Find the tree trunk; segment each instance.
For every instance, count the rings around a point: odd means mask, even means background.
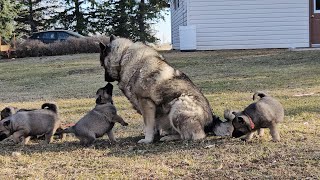
[[[137,17],[138,17],[138,23],[140,35],[140,41],[144,42],[146,41],[146,37],[144,36],[145,30],[145,21],[144,17],[145,13],[145,0],[141,0],[140,4],[139,5],[139,13]]]
[[[84,27],[84,22],[83,15],[80,10],[81,1],[80,3],[79,0],[74,0],[75,6],[75,12],[76,24],[75,29],[78,33],[83,35],[84,31],[83,33]]]
[[[33,9],[33,5],[32,0],[28,0],[29,12],[29,14],[28,19],[31,30],[31,33],[37,32],[38,30],[36,25],[34,21]]]

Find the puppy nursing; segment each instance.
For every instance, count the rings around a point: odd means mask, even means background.
[[[117,113],[115,106],[113,105],[112,96],[112,92],[113,88],[112,84],[108,83],[105,87],[98,90],[96,94],[96,105],[93,110],[90,111],[73,126],[62,131],[62,133],[75,133],[76,137],[80,139],[80,144],[86,146],[91,145],[97,138],[101,137],[105,134],[107,134],[111,143],[116,141],[113,134],[112,129],[115,123],[117,122],[124,126],[128,125]]]
[[[278,123],[283,121],[284,117],[284,110],[280,102],[273,98],[262,92],[257,92],[252,96],[254,101],[259,95],[260,99],[256,102],[251,104],[242,111],[235,111],[225,110],[225,118],[232,121],[234,128],[234,132],[233,130],[232,136],[237,138],[246,135],[243,140],[247,141],[251,140],[255,131],[258,131],[258,133],[261,137],[263,134],[263,128],[269,128],[271,136],[273,141],[280,141],[280,137],[277,126]]]

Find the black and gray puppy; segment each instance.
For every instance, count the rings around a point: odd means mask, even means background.
[[[80,139],[80,144],[86,146],[92,145],[97,138],[101,137],[105,134],[107,134],[111,142],[115,142],[116,141],[113,134],[112,129],[116,121],[117,122],[124,126],[128,125],[117,113],[115,106],[113,104],[112,95],[113,85],[109,83],[104,87],[99,89],[96,93],[96,106],[83,117],[73,126],[61,131],[63,133],[75,133],[76,137]]]
[[[284,117],[284,110],[280,102],[273,98],[263,92],[256,92],[253,96],[253,100],[256,100],[259,95],[260,99],[256,102],[251,104],[242,111],[235,111],[225,110],[225,118],[231,120],[234,126],[234,130],[232,136],[237,138],[246,135],[246,136],[242,139],[248,141],[252,139],[254,131],[258,131],[259,136],[263,136],[264,132],[263,128],[269,128],[273,141],[280,141],[280,136],[277,128],[277,124],[283,121]]]
[[[12,135],[12,140],[17,143],[27,144],[31,136],[45,135],[45,139],[47,143],[52,143],[52,137],[55,132],[60,126],[60,121],[58,117],[58,109],[56,105],[51,103],[44,103],[41,108],[42,109],[27,111],[19,111],[11,115],[0,121],[0,133],[1,139],[8,137]]]

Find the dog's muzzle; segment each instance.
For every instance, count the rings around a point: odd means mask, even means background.
[[[115,81],[109,74],[105,69],[105,81],[110,82],[114,82]]]
[[[233,137],[237,138],[242,136],[245,135],[243,132],[239,131],[236,131],[236,130],[232,132],[232,137]]]

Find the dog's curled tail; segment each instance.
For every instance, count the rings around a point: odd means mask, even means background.
[[[260,91],[257,92],[255,92],[253,96],[253,100],[256,100],[258,96],[261,98],[269,96],[265,93]]]
[[[53,113],[57,113],[58,112],[58,108],[57,105],[56,105],[52,103],[44,103],[41,107],[41,109],[45,109],[55,112]]]
[[[56,132],[57,135],[68,133],[75,133],[75,131],[72,125],[71,127],[69,127],[65,129],[58,129]]]

